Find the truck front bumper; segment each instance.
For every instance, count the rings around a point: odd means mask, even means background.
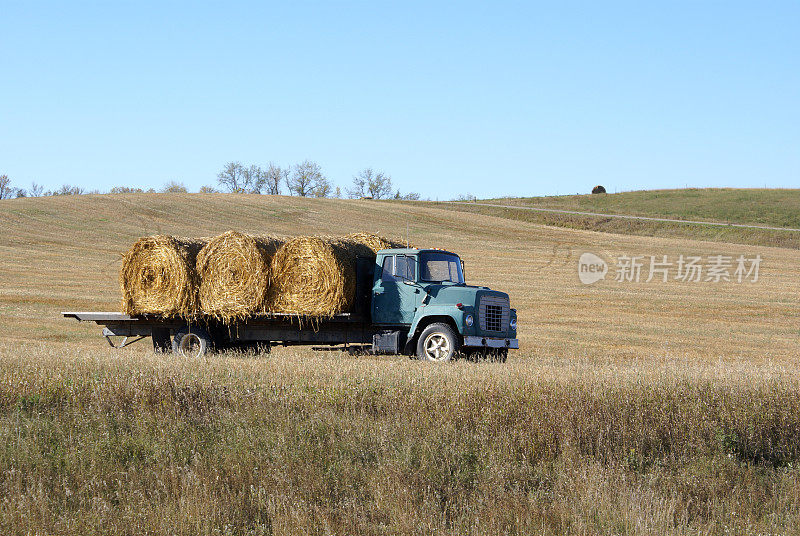
[[[518,339],[484,337],[476,336],[464,336],[464,346],[471,347],[483,347],[498,348],[519,349],[519,344]]]

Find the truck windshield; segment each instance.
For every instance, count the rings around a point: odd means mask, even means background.
[[[441,282],[448,281],[456,283],[464,283],[464,280],[459,257],[455,255],[447,253],[429,252],[423,252],[419,254],[420,264],[420,280],[430,282]]]

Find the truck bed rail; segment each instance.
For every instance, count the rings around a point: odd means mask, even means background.
[[[109,322],[137,321],[139,322],[171,320],[160,315],[154,314],[146,314],[133,316],[117,312],[97,312],[93,311],[83,312],[68,311],[61,313],[64,318],[73,318],[79,321],[93,321],[98,323]],[[256,321],[260,319],[264,320],[279,319],[320,320],[349,320],[353,317],[352,313],[339,313],[329,317],[318,317],[306,315],[300,315],[288,313],[259,313],[248,318],[245,322]],[[180,319],[170,319],[178,321]]]

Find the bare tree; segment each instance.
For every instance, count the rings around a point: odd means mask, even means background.
[[[140,188],[134,188],[123,186],[112,187],[109,193],[114,194],[140,193],[143,193],[143,190]]]
[[[319,198],[329,197],[332,192],[332,185],[330,181],[325,177],[321,177],[312,191],[312,195]]]
[[[30,197],[39,197],[43,195],[44,191],[43,186],[36,183],[37,182],[32,182],[30,188],[28,192]]]
[[[245,167],[239,162],[229,162],[217,176],[219,183],[225,190],[236,193],[264,193],[278,196],[281,192],[281,183],[286,182],[292,192],[292,185],[299,186],[303,194],[297,195],[311,195],[318,179],[313,176],[315,171],[322,177],[318,166],[311,162],[307,161],[295,167],[295,175],[300,167],[304,167],[298,184],[297,178],[291,174],[291,170],[282,168],[272,163],[265,169],[255,165]],[[317,166],[314,171],[313,166]]]
[[[392,192],[392,186],[391,177],[381,172],[377,172],[372,179],[367,182],[367,190],[374,199],[380,199],[389,197]]]
[[[372,171],[369,167],[353,177],[353,185],[351,188],[347,188],[346,193],[349,198],[354,199],[365,197],[367,180],[364,175],[372,176]]]
[[[199,189],[199,193],[218,193],[218,190],[217,190],[211,186],[205,185],[207,186],[203,186]]]
[[[67,195],[80,195],[84,193],[84,189],[77,186],[73,186],[65,184],[63,185],[57,190],[50,192],[50,195],[54,196]]]
[[[164,193],[187,193],[187,188],[181,183],[175,181],[171,181],[163,187],[161,191]]]
[[[288,184],[291,171],[290,169],[284,169],[270,162],[269,167],[264,172],[265,183],[264,184],[265,193],[271,195],[280,195],[281,191],[281,183],[285,182]]]
[[[348,196],[352,198],[364,197],[368,195],[374,199],[387,198],[392,195],[392,188],[391,177],[381,172],[376,171],[371,168],[366,168],[353,177],[353,187],[348,190]]]
[[[251,165],[250,166],[242,169],[242,176],[243,178],[240,193],[261,193],[262,189],[264,189],[266,185],[266,174],[259,166]]]
[[[217,176],[219,185],[231,192],[238,193],[244,192],[246,187],[250,185],[244,184],[245,176],[245,170],[240,162],[228,162],[220,173]]]
[[[394,195],[394,199],[399,200],[419,200],[421,197],[419,193],[415,192],[409,192],[405,194],[401,194],[399,188]]]
[[[327,179],[323,176],[319,165],[309,160],[306,160],[299,164],[295,165],[293,172],[287,179],[287,185],[290,192],[303,197],[315,195],[315,191],[322,191],[318,189],[321,182],[327,182]],[[330,185],[327,186],[329,191]]]
[[[15,193],[15,189],[11,185],[10,179],[5,174],[0,176],[0,199],[9,199],[13,197]]]

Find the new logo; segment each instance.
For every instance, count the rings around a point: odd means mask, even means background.
[[[604,278],[608,271],[608,264],[600,257],[592,253],[586,252],[580,255],[578,266],[578,273],[580,281],[584,284],[592,284]]]

